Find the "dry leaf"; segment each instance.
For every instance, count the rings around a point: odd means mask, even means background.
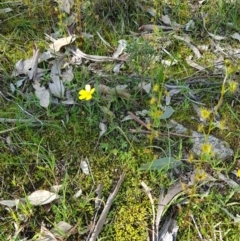
[[[50,74],[52,82],[49,83],[49,88],[52,94],[55,96],[59,98],[62,98],[64,95],[65,88],[64,87],[63,82],[60,78],[61,74],[61,67],[63,63],[64,56],[58,60],[55,60],[53,65],[51,69],[51,74]]]
[[[196,69],[201,71],[205,69],[205,68],[199,65],[193,61],[192,60],[193,56],[191,55],[187,57],[186,60],[186,61],[189,65],[190,66]]]
[[[145,90],[146,93],[149,94],[151,90],[151,83],[147,83],[143,82],[144,83],[139,83],[138,86],[139,89],[141,89]]]
[[[52,234],[50,230],[49,230],[43,226],[41,226],[41,232],[40,237],[35,240],[36,241],[57,241],[57,240],[53,234]]]
[[[16,200],[2,200],[1,199],[0,204],[6,206],[10,208],[17,206],[20,200],[18,199],[14,199]]]
[[[57,240],[66,238],[66,237],[68,233],[73,227],[73,226],[66,222],[62,221],[60,221],[55,227],[51,229],[52,234],[57,238]]]
[[[218,35],[213,34],[209,32],[208,31],[209,36],[210,36],[215,40],[221,41],[222,40],[226,39],[226,37]]]
[[[167,25],[171,25],[171,21],[168,15],[162,15],[162,18],[161,19],[163,23]]]
[[[74,77],[73,70],[72,72],[73,68],[72,66],[68,66],[66,70],[62,73],[62,80],[65,84],[66,81],[68,83],[72,81]]]
[[[232,38],[237,40],[240,41],[240,34],[236,32],[230,36],[232,37]]]
[[[49,106],[50,100],[50,94],[48,90],[43,86],[41,87],[39,82],[37,81],[36,80],[33,84],[34,90],[35,88],[35,93],[36,97],[40,100],[40,105],[45,108],[47,108]]]
[[[84,174],[89,175],[90,173],[88,165],[86,161],[82,160],[81,159],[80,167],[82,170]]]
[[[70,35],[70,36],[63,38],[61,38],[56,40],[55,39],[53,43],[49,45],[49,48],[55,52],[58,52],[61,48],[62,47],[70,44],[75,41],[76,37],[75,35]]]
[[[122,60],[120,59],[106,56],[90,55],[86,54],[79,49],[77,48],[75,51],[73,50],[70,51],[76,56],[81,59],[82,58],[97,62],[103,62],[107,61]]]
[[[59,5],[60,10],[63,11],[64,11],[68,14],[70,14],[70,12],[71,8],[74,3],[74,0],[57,0],[57,1]]]
[[[0,14],[4,14],[12,11],[14,10],[10,8],[3,8],[5,9],[0,9]]]
[[[74,195],[74,198],[77,198],[81,196],[82,194],[82,189],[78,190]]]
[[[184,35],[183,37],[181,36],[174,35],[174,39],[175,38],[184,42],[189,46],[194,53],[196,55],[197,59],[201,58],[202,55],[201,54],[197,47],[195,47],[195,46],[191,44],[191,41],[188,35]]]
[[[45,190],[37,190],[28,196],[27,199],[31,205],[35,206],[44,205],[53,202],[55,200],[59,199],[59,195],[58,195],[55,193],[50,192]]]
[[[100,128],[100,132],[99,137],[100,137],[107,131],[107,127],[106,124],[105,124],[101,122],[100,121],[99,128]]]
[[[127,45],[127,41],[125,40],[119,40],[118,43],[119,43],[118,47],[116,51],[113,55],[112,57],[114,58],[118,58],[119,56],[120,55],[121,55],[123,51],[126,47]]]

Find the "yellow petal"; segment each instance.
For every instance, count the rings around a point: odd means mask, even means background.
[[[93,88],[92,90],[91,88],[90,94],[93,94],[95,92],[95,88]]]
[[[238,177],[240,177],[240,169],[238,169],[237,174]]]
[[[79,93],[79,95],[84,95],[86,92],[86,90],[80,90]]]
[[[78,97],[80,98],[78,99],[82,100],[86,98],[86,97],[82,95]]]
[[[86,100],[89,100],[93,98],[91,97],[93,96],[89,95],[87,97],[86,95]]]

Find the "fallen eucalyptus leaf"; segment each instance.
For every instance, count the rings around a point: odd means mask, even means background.
[[[167,106],[163,108],[164,112],[160,118],[161,119],[167,119],[172,116],[173,112],[174,114],[174,110],[171,106]]]
[[[164,168],[170,169],[178,166],[183,163],[182,162],[175,159],[176,158],[170,157],[163,157],[165,158],[160,158],[151,162],[149,162],[145,164],[141,165],[140,170],[160,170]]]
[[[57,240],[66,238],[66,237],[68,233],[73,227],[73,226],[68,223],[64,221],[60,221],[55,227],[51,229],[52,234],[57,238]]]
[[[40,101],[40,105],[45,108],[47,108],[49,106],[50,100],[50,94],[48,90],[43,86],[40,86],[40,83],[37,81],[36,81],[32,84],[35,90],[35,94],[36,96]]]
[[[17,206],[20,200],[18,199],[14,199],[16,200],[2,200],[1,199],[0,204],[6,206],[10,208]]]
[[[138,88],[141,89],[145,90],[146,93],[149,94],[151,90],[151,83],[152,82],[148,83],[143,82],[138,84]]]
[[[27,199],[31,205],[35,206],[44,205],[53,202],[55,200],[59,199],[59,195],[58,195],[55,193],[44,190],[37,190],[28,196]]]

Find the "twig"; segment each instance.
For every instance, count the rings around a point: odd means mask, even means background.
[[[102,230],[107,217],[107,215],[115,198],[122,183],[124,179],[125,175],[125,173],[123,172],[120,177],[114,190],[109,196],[107,200],[106,204],[95,227],[94,228],[93,232],[89,240],[90,241],[95,241]]]
[[[165,133],[159,132],[159,135],[166,136],[170,136],[168,135],[173,136],[175,136],[188,138],[192,138],[192,136],[188,135],[180,134],[171,132]],[[140,133],[147,134],[151,134],[151,131],[141,130],[129,129],[129,132],[134,133]]]
[[[4,118],[0,118],[0,123],[32,123],[37,122],[36,120],[26,119],[18,119]]]
[[[191,217],[197,231],[199,237],[201,241],[202,241],[206,240],[204,239],[203,238],[202,234],[201,234],[199,229],[196,223],[196,222],[194,217],[191,213],[190,216]]]
[[[155,230],[155,212],[154,201],[152,197],[152,195],[150,191],[151,191],[151,188],[148,187],[145,182],[144,183],[142,180],[141,185],[144,189],[150,201],[152,208],[153,215],[152,224],[152,241],[156,241],[154,240],[158,241],[155,238],[156,235]]]
[[[4,96],[4,95],[0,90],[0,94],[4,99],[17,105],[24,113],[33,118],[42,125],[43,125],[42,121],[37,118],[30,113],[23,109],[23,107],[22,107],[17,103],[15,101],[11,100]]]
[[[1,134],[14,130],[18,128],[17,127],[13,127],[15,128],[11,128],[3,131],[0,131],[0,135]]]
[[[151,130],[151,127],[150,127],[145,123],[141,120],[135,115],[131,112],[128,112],[129,115],[137,122],[148,130]]]

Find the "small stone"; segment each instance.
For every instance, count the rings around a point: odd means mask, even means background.
[[[230,159],[233,155],[234,153],[232,149],[230,148],[228,143],[217,138],[211,135],[209,135],[208,139],[208,143],[210,144],[212,148],[212,152],[214,153],[214,157],[224,161]],[[205,135],[203,134],[201,134],[195,131],[193,131],[192,134],[193,140],[193,144],[192,151],[196,156],[200,157],[200,156],[202,152],[202,145],[207,142],[205,142]]]

